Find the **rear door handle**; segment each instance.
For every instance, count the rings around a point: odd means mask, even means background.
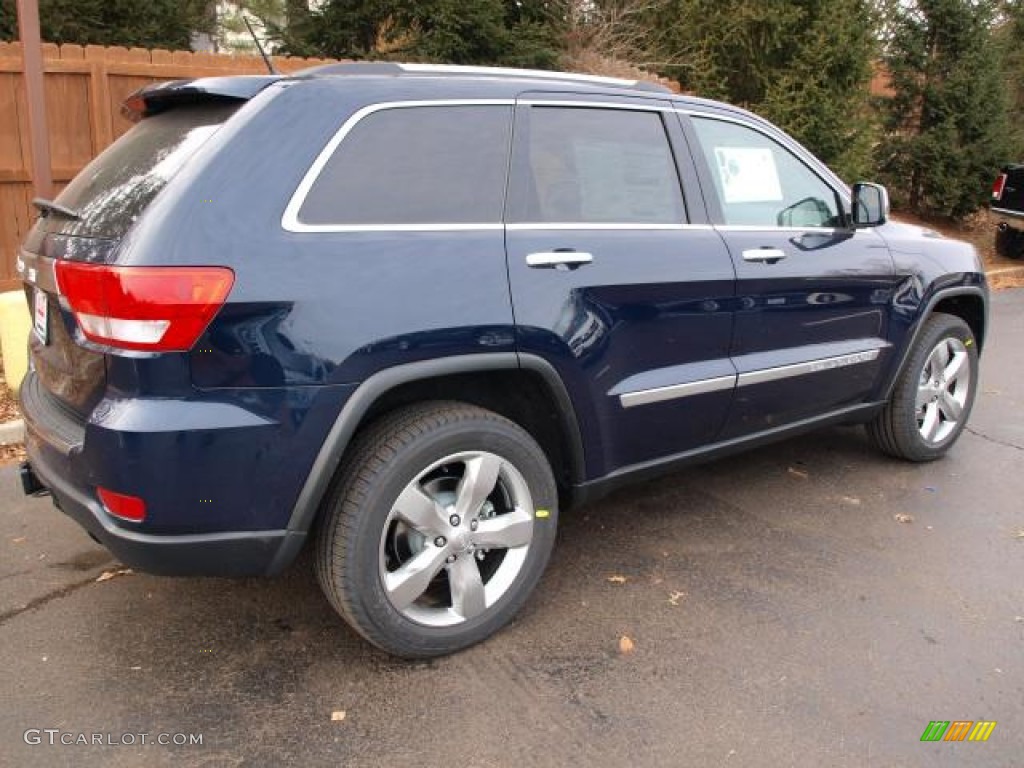
[[[764,247],[765,248],[750,249],[744,250],[742,254],[744,261],[759,263],[774,264],[786,257],[786,253],[780,249]]]
[[[593,255],[587,252],[569,251],[551,251],[531,253],[526,256],[526,264],[532,268],[541,268],[567,270],[576,269],[593,261]]]

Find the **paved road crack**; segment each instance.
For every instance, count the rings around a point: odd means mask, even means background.
[[[57,599],[65,597],[90,584],[96,583],[96,573],[86,579],[66,585],[56,590],[33,599],[20,607],[0,613],[0,627],[23,613],[37,609]]]
[[[978,437],[994,444],[1020,451],[1024,451],[1024,446],[1020,446],[1010,442],[994,438],[984,433],[978,431],[968,426],[965,428],[967,432]]]

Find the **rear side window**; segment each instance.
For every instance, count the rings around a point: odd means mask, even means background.
[[[64,229],[77,235],[118,238],[124,235],[153,199],[195,153],[239,107],[238,101],[181,106],[145,119],[120,138],[82,170],[57,198],[57,202],[78,212],[82,218],[78,221],[61,222]]]
[[[514,165],[514,202],[510,216],[513,221],[535,223],[628,224],[681,224],[685,218],[683,199],[678,175],[661,116],[655,112],[612,109],[562,107],[534,107],[530,112],[526,137]]]
[[[321,170],[299,210],[299,224],[324,226],[464,224],[501,224],[512,117],[511,107],[464,105],[390,108],[371,113],[356,123]]]

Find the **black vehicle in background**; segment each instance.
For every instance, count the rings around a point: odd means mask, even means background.
[[[991,210],[1002,217],[997,229],[996,242],[996,250],[1001,256],[1017,259],[1024,257],[1024,164],[1006,165],[1002,170],[993,185]]]

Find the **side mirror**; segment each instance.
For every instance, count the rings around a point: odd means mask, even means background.
[[[866,182],[857,182],[852,189],[852,211],[854,228],[876,227],[885,224],[888,219],[890,211],[889,196],[884,186],[878,184]]]

